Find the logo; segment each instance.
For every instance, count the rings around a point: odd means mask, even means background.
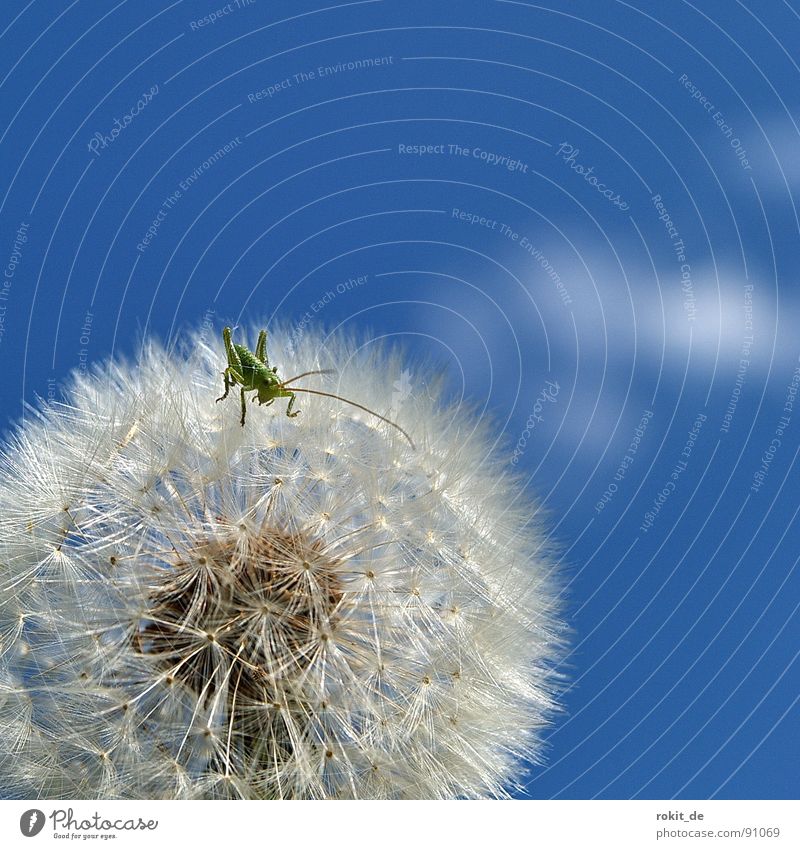
[[[45,815],[41,810],[35,809],[31,809],[22,814],[20,821],[20,829],[23,835],[30,837],[38,835],[44,827],[45,821]]]

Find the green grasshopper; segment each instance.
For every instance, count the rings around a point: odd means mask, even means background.
[[[242,345],[232,343],[232,328],[226,325],[223,329],[223,338],[226,350],[228,365],[222,373],[224,378],[224,394],[216,399],[217,403],[227,397],[232,386],[240,385],[241,409],[240,425],[244,426],[246,417],[246,391],[256,391],[253,400],[258,400],[259,405],[271,405],[278,398],[289,398],[286,415],[293,419],[302,411],[292,411],[296,392],[313,394],[331,398],[347,403],[360,409],[396,428],[408,441],[414,449],[414,442],[406,431],[393,421],[356,402],[338,395],[319,390],[289,386],[297,380],[311,375],[330,374],[332,370],[314,370],[304,372],[284,381],[277,376],[277,366],[270,366],[266,351],[267,330],[262,329],[259,334],[255,352]]]

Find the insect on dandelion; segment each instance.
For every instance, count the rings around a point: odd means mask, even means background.
[[[525,763],[540,758],[540,731],[555,710],[556,664],[563,648],[554,568],[532,504],[499,455],[489,450],[489,428],[469,414],[441,402],[437,387],[416,376],[400,404],[391,389],[403,366],[399,356],[340,335],[328,339],[309,331],[290,348],[286,329],[270,327],[271,352],[282,375],[321,371],[299,417],[252,405],[245,424],[218,398],[225,348],[196,333],[182,354],[148,342],[135,363],[112,361],[71,377],[62,401],[43,403],[11,434],[0,458],[0,796],[21,798],[499,798],[512,792]]]

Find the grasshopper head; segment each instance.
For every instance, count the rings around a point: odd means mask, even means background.
[[[280,390],[280,382],[276,376],[272,375],[271,377],[265,377],[259,381],[257,388],[258,404],[264,404],[276,399]]]

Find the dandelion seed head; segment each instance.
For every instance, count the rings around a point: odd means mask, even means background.
[[[328,338],[309,332],[289,347],[287,330],[271,330],[268,349],[282,379],[313,368],[336,368],[336,375],[312,377],[314,387],[345,396],[394,419],[414,436],[415,451],[393,427],[335,399],[298,395],[302,416],[288,420],[280,403],[262,408],[249,402],[246,427],[239,426],[238,393],[218,404],[224,349],[196,333],[178,353],[149,342],[135,362],[112,361],[72,377],[63,401],[44,404],[14,433],[0,456],[0,761],[4,796],[30,798],[480,798],[508,795],[525,762],[540,758],[542,727],[555,711],[556,664],[563,647],[553,563],[531,502],[490,446],[486,425],[439,400],[439,389],[407,371],[400,357],[342,336]]]

